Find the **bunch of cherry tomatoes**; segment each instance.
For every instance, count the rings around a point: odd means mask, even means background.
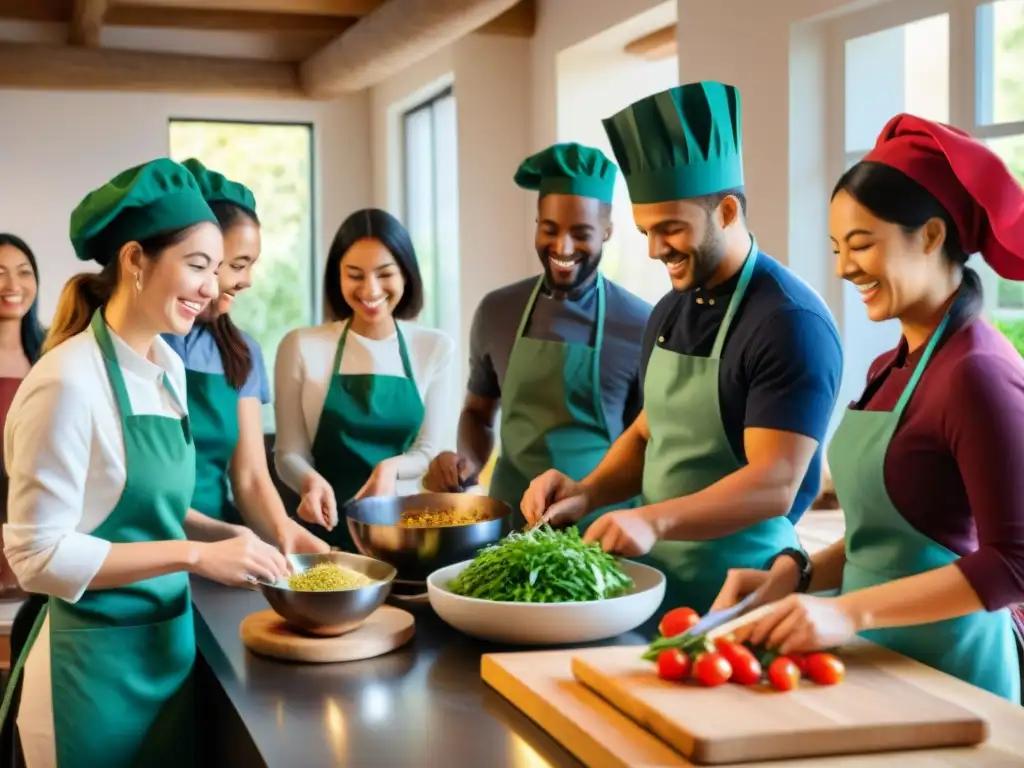
[[[807,656],[795,654],[783,656],[767,650],[755,648],[719,636],[712,642],[704,635],[691,636],[686,633],[701,618],[694,610],[684,607],[667,612],[659,625],[660,637],[653,643],[644,658],[656,662],[659,677],[671,681],[695,679],[704,686],[713,687],[730,682],[748,686],[760,684],[765,676],[772,687],[780,691],[789,691],[797,687],[801,678],[807,678],[820,685],[835,685],[845,678],[845,667],[840,659],[829,653],[815,653]]]

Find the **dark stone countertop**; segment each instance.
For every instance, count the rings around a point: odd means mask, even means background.
[[[416,635],[408,645],[389,654],[364,661],[328,664],[298,664],[258,657],[247,650],[239,638],[239,624],[246,615],[269,608],[261,593],[226,588],[194,577],[193,597],[197,612],[197,639],[200,653],[221,694],[234,709],[250,756],[242,759],[235,747],[221,747],[232,755],[234,765],[262,763],[273,768],[298,768],[343,765],[355,768],[506,768],[577,767],[581,763],[480,679],[480,658],[483,653],[516,650],[471,639],[446,625],[427,604],[392,603],[411,612],[416,618]],[[597,645],[644,643],[645,628]],[[210,704],[217,714],[224,704]]]

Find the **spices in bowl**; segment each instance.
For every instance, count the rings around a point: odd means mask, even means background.
[[[403,512],[398,522],[398,527],[413,528],[430,528],[468,525],[492,519],[485,511],[474,509],[463,509],[450,508],[446,509],[414,509]]]
[[[288,587],[294,591],[320,592],[348,590],[369,586],[376,581],[364,574],[331,562],[321,562],[300,573],[292,574],[288,579]]]

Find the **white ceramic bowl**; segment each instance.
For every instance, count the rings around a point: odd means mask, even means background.
[[[556,645],[592,642],[615,637],[638,627],[650,618],[660,606],[665,592],[665,577],[658,569],[630,561],[623,561],[622,568],[634,581],[634,589],[626,595],[604,600],[570,603],[523,603],[490,601],[456,595],[448,590],[448,584],[472,562],[465,561],[434,571],[427,579],[428,597],[435,611],[445,622],[468,635],[497,643],[523,645]]]

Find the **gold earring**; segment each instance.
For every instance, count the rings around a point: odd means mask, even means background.
[[[136,272],[135,275],[136,280],[135,281],[135,288],[137,294],[141,293],[142,287],[141,272]]]

